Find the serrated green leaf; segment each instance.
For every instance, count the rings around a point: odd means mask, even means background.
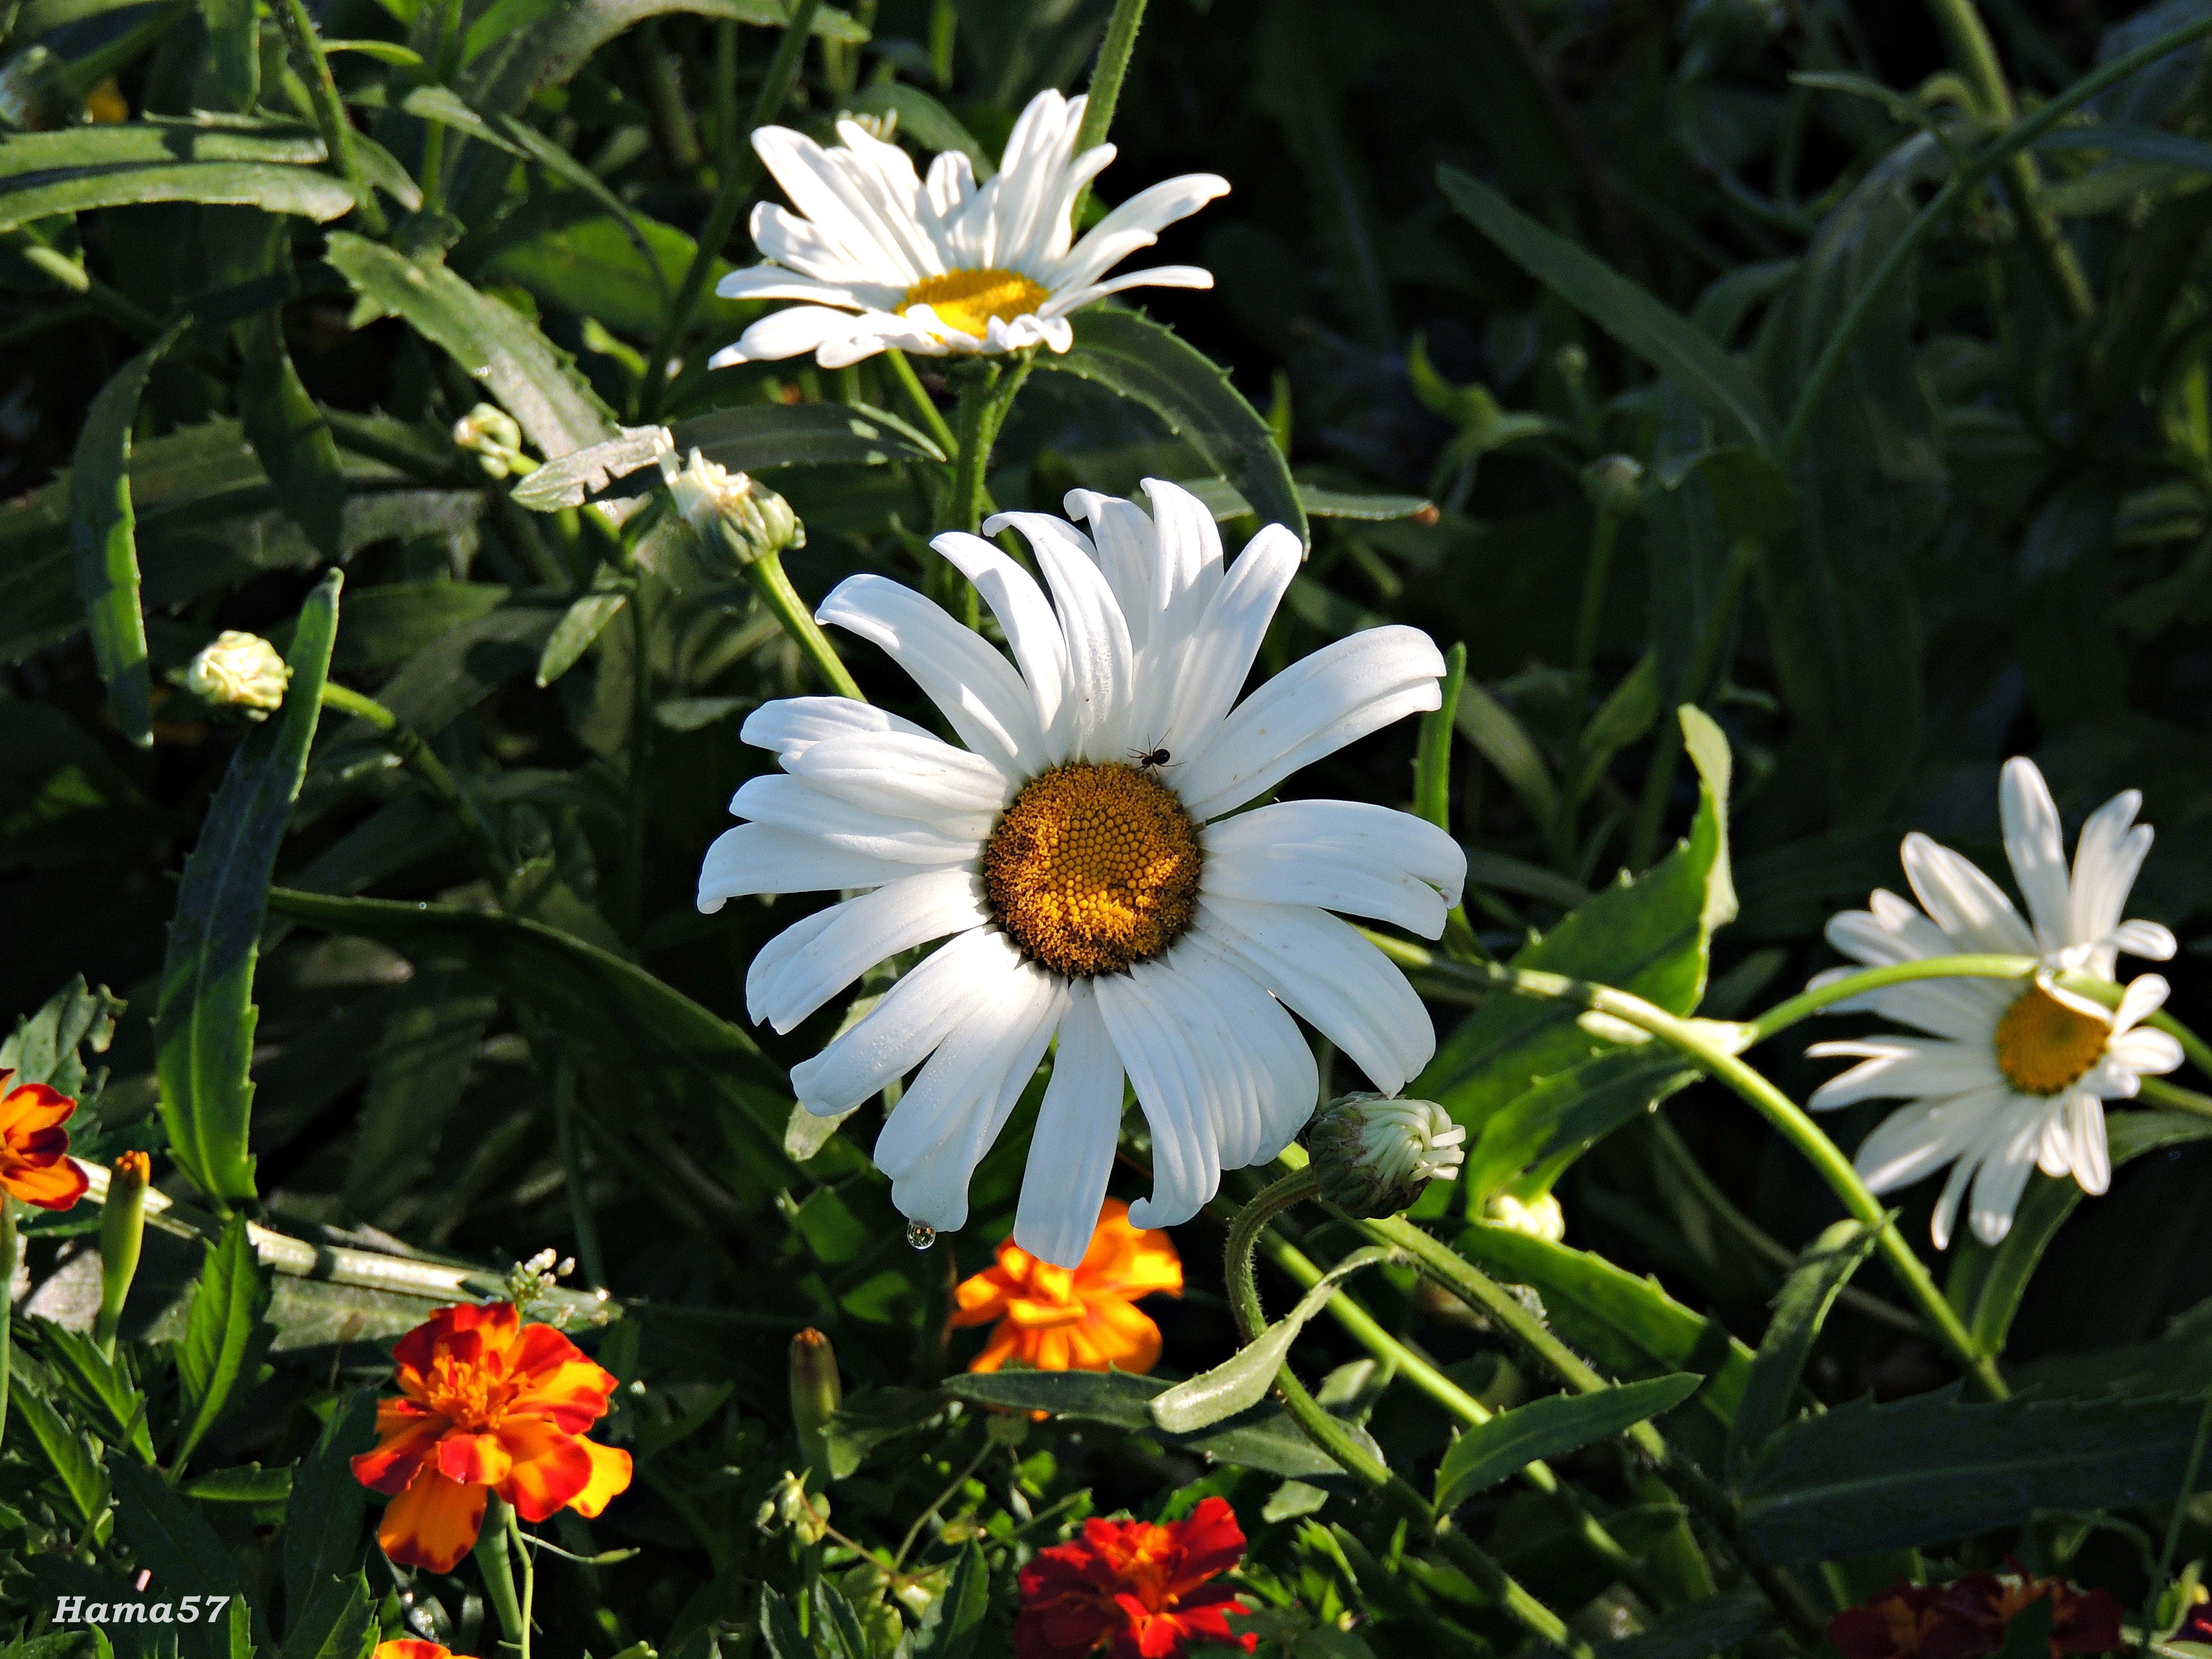
[[[171,1462],[181,1468],[197,1445],[233,1402],[258,1382],[261,1360],[276,1333],[265,1317],[272,1293],[270,1271],[260,1263],[242,1216],[232,1216],[220,1240],[207,1246],[203,1272],[193,1293],[184,1339],[176,1353],[180,1398],[180,1433]]]
[[[289,654],[290,681],[283,708],[253,729],[232,759],[183,874],[169,936],[155,1024],[161,1114],[178,1163],[202,1191],[220,1202],[252,1200],[256,1193],[247,1139],[253,1088],[249,1072],[256,1020],[252,987],[270,877],[305,774],[337,623],[340,573],[332,571],[303,604]]]
[[[1775,1299],[1773,1314],[1756,1355],[1729,1437],[1727,1462],[1731,1478],[1740,1478],[1789,1414],[1802,1373],[1826,1315],[1846,1283],[1879,1244],[1881,1233],[1850,1218],[1826,1228],[1801,1255]]]
[[[1704,1376],[1680,1373],[1613,1387],[1598,1393],[1552,1395],[1497,1415],[1463,1431],[1446,1451],[1437,1476],[1435,1503],[1442,1514],[1534,1462],[1553,1458],[1616,1435],[1678,1406],[1705,1382]]]
[[[449,1115],[461,1097],[496,1000],[462,974],[425,969],[401,989],[380,1039],[343,1189],[349,1212],[373,1219],[429,1172]]]
[[[1282,523],[1309,544],[1306,514],[1272,429],[1231,383],[1224,371],[1168,328],[1136,312],[1091,310],[1073,318],[1075,346],[1067,353],[1040,352],[1035,368],[1089,380],[1149,408],[1238,492],[1262,523]]]
[[[365,1659],[378,1632],[375,1606],[364,1577],[357,1572],[346,1578],[325,1578],[315,1583],[304,1604],[292,1607],[279,1659]]]
[[[350,212],[356,203],[345,183],[313,167],[237,162],[211,162],[169,165],[138,165],[98,171],[0,174],[0,232],[58,215],[165,202],[248,206],[325,222]],[[5,163],[7,146],[0,146],[0,163]]]
[[[1452,204],[1519,265],[1686,392],[1733,436],[1757,446],[1769,442],[1776,428],[1771,410],[1754,379],[1700,330],[1600,259],[1523,214],[1494,190],[1458,168],[1447,166],[1437,169],[1438,184]]]
[[[94,398],[79,434],[69,482],[71,535],[77,586],[99,666],[118,727],[128,740],[142,747],[152,744],[149,672],[130,471],[133,423],[152,368],[183,331],[179,323],[117,371]]]
[[[811,1606],[812,1613],[811,1631],[817,1651],[827,1659],[871,1659],[873,1650],[849,1602],[817,1577],[812,1584]]]
[[[2038,1509],[2118,1510],[2170,1502],[2180,1486],[2203,1410],[2197,1399],[2044,1401],[2021,1398],[1987,1404],[1966,1404],[1956,1386],[1885,1405],[1860,1401],[1783,1426],[1739,1486],[1746,1536],[1765,1560],[1786,1564],[1942,1542],[1995,1527],[2011,1527]]]
[[[758,1629],[762,1642],[772,1659],[818,1659],[817,1650],[809,1644],[785,1598],[773,1586],[763,1583],[761,1595]]]
[[[96,1445],[73,1426],[19,1370],[14,1379],[13,1404],[8,1431],[11,1441],[26,1432],[37,1450],[38,1459],[54,1473],[82,1524],[89,1529],[107,1509],[111,1484]]]
[[[972,1540],[963,1547],[945,1593],[929,1605],[915,1639],[914,1659],[973,1659],[989,1605],[989,1572],[981,1549]]]
[[[106,1358],[90,1337],[46,1318],[33,1322],[53,1386],[69,1397],[81,1416],[93,1422],[102,1438],[112,1446],[126,1446],[147,1463],[155,1460],[147,1420],[145,1397],[118,1361]]]
[[[46,1083],[60,1092],[82,1100],[97,1092],[97,1086],[88,1086],[88,1070],[78,1051],[82,1046],[105,1054],[112,1037],[116,1018],[125,1012],[126,1004],[106,989],[89,990],[80,974],[33,1013],[19,1019],[14,1030],[0,1045],[0,1068],[15,1073],[17,1083]]]
[[[175,1594],[198,1594],[205,1601],[222,1595],[228,1597],[223,1624],[209,1620],[177,1625],[178,1652],[206,1659],[228,1659],[242,1630],[264,1641],[267,1633],[251,1610],[239,1564],[192,1504],[173,1491],[156,1473],[126,1462],[114,1471],[118,1538],[130,1548],[138,1565],[152,1573],[152,1581]]]
[[[282,1536],[283,1576],[287,1607],[301,1606],[318,1579],[352,1572],[360,1555],[368,1494],[351,1470],[350,1457],[370,1449],[375,1443],[376,1389],[362,1387],[349,1395],[326,1423],[313,1449],[298,1463],[287,1505]]]

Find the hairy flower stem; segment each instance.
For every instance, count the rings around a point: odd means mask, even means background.
[[[502,891],[514,870],[488,822],[465,796],[428,744],[382,703],[331,681],[325,681],[321,691],[322,706],[365,720],[377,728],[384,743],[434,800],[448,812],[489,875]]]
[[[952,493],[939,528],[978,533],[986,512],[988,470],[993,447],[1015,399],[1033,366],[1034,348],[1011,353],[1003,367],[1000,358],[975,356],[956,366],[951,374],[958,389],[955,423],[958,452]],[[942,556],[933,555],[928,573],[929,595],[971,629],[980,624],[980,595]]]
[[[831,691],[862,702],[867,700],[791,582],[777,553],[762,555],[745,567],[747,579],[791,639]]]
[[[720,253],[758,178],[762,164],[749,146],[733,146],[687,269],[651,355],[637,396],[638,418],[644,422],[656,416],[666,391],[669,364],[681,345]],[[765,74],[748,124],[748,131],[769,124],[780,112],[792,90],[821,0],[799,0]]]
[[[304,0],[280,0],[275,9],[294,50],[301,60],[316,122],[331,164],[337,168],[354,194],[363,227],[375,238],[383,238],[390,227],[353,145],[353,131],[313,21]]]
[[[1274,1383],[1289,1414],[1331,1458],[1372,1489],[1417,1529],[1433,1537],[1443,1550],[1504,1613],[1540,1641],[1563,1650],[1575,1659],[1593,1659],[1591,1648],[1571,1633],[1563,1621],[1477,1545],[1453,1528],[1449,1516],[1438,1516],[1416,1489],[1395,1474],[1312,1397],[1285,1363]],[[1241,1211],[1230,1230],[1228,1297],[1244,1341],[1250,1342],[1266,1328],[1253,1271],[1253,1247],[1268,1218],[1304,1198],[1318,1195],[1318,1182],[1301,1166],[1267,1187]],[[1303,1165],[1303,1151],[1291,1147]]]
[[[1867,1188],[1850,1162],[1807,1114],[1759,1073],[1717,1042],[1699,1023],[1678,1018],[1630,994],[1593,982],[1503,965],[1455,963],[1405,941],[1369,932],[1367,936],[1401,966],[1431,980],[1567,1002],[1612,1016],[1669,1043],[1743,1098],[1808,1159],[1843,1202],[1847,1213],[1878,1235],[1883,1260],[1921,1311],[1923,1319],[1990,1398],[2004,1399],[2011,1394],[1991,1356],[1979,1346],[1882,1206]]]
[[[896,347],[885,349],[882,356],[902,389],[946,456],[953,456],[958,449],[958,439],[921,380],[906,353]]]
[[[1072,153],[1078,156],[1106,140],[1146,9],[1146,0],[1115,0],[1087,89],[1085,111]],[[1070,223],[1079,230],[1091,190],[1086,183],[1072,204]]]

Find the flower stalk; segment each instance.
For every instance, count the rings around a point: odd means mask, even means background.
[[[13,1195],[0,1190],[0,1438],[3,1440],[8,1419],[12,1370],[13,1287],[17,1258],[18,1234]]]
[[[382,238],[389,232],[389,224],[353,146],[353,131],[312,16],[304,0],[281,0],[276,9],[295,52],[301,61],[316,123],[331,165],[337,167],[352,191],[363,226],[373,237]]]
[[[488,1496],[483,1523],[473,1551],[488,1601],[510,1644],[518,1647],[527,1659],[528,1627],[515,1587],[509,1553],[509,1537],[514,1521],[512,1508],[495,1493]]]
[[[1109,133],[1146,9],[1146,0],[1116,0],[1100,46],[1097,63],[1087,88],[1085,111],[1073,150],[1078,155],[1103,142]],[[1079,228],[1091,191],[1088,183],[1077,194],[1071,210],[1070,223]]]
[[[321,691],[322,706],[364,720],[375,727],[386,745],[433,799],[449,813],[485,869],[502,892],[514,873],[513,866],[484,817],[465,794],[430,745],[385,705],[361,693],[326,679]]]

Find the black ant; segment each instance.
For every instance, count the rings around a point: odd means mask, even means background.
[[[1140,770],[1151,770],[1172,765],[1170,752],[1166,747],[1158,747],[1145,752],[1132,748],[1128,752],[1131,763]]]

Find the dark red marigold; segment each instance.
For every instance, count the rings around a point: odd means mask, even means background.
[[[2001,1650],[2007,1624],[2034,1602],[2048,1598],[2055,1607],[2048,1650],[2051,1658],[2113,1651],[2122,1647],[2121,1608],[2116,1599],[2102,1589],[2080,1593],[2058,1577],[2035,1577],[2016,1569],[2014,1575],[1974,1572],[1947,1585],[1922,1587],[1899,1578],[1884,1593],[1836,1615],[1828,1626],[1829,1638],[1844,1659],[1978,1659]]]
[[[1257,1636],[1231,1634],[1226,1615],[1239,1609],[1233,1588],[1208,1582],[1238,1564],[1247,1541],[1227,1501],[1210,1496],[1184,1521],[1161,1526],[1141,1522],[1088,1521],[1080,1539],[1043,1550],[1020,1575],[1021,1606],[1014,1632],[1015,1659],[1069,1659],[1104,1653],[1115,1659],[1183,1659],[1194,1640],[1230,1644],[1254,1651]]]

